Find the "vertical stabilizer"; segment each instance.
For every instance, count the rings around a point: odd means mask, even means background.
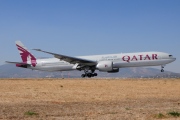
[[[28,52],[28,49],[23,45],[21,41],[17,41],[15,42],[17,47],[17,48],[19,52],[23,62],[26,63],[30,62],[30,64],[33,64],[31,65],[35,67],[37,63],[36,61],[36,57],[35,59],[34,55],[31,54],[29,50]]]

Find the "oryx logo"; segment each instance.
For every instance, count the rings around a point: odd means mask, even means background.
[[[36,60],[36,59],[29,51],[22,47],[16,44],[17,47],[19,51],[23,62],[26,63],[29,61],[30,61],[33,67],[35,67],[37,63]]]
[[[105,65],[105,67],[108,67],[108,65]]]

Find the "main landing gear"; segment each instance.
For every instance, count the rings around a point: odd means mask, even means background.
[[[82,74],[81,77],[83,78],[87,77],[91,78],[92,77],[97,76],[97,73],[84,73],[86,74]]]
[[[92,77],[97,76],[97,73],[94,73],[95,70],[91,70],[91,72],[89,72],[89,69],[85,69],[84,72],[86,74],[82,74],[81,77],[83,78],[87,77],[91,78]]]
[[[164,66],[161,66],[161,72],[164,72]]]

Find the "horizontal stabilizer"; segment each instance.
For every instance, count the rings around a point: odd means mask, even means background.
[[[31,65],[26,63],[20,62],[14,62],[6,61],[4,62],[13,64],[26,65]]]

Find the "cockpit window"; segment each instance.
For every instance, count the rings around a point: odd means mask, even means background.
[[[173,55],[169,55],[169,57],[173,57]]]

